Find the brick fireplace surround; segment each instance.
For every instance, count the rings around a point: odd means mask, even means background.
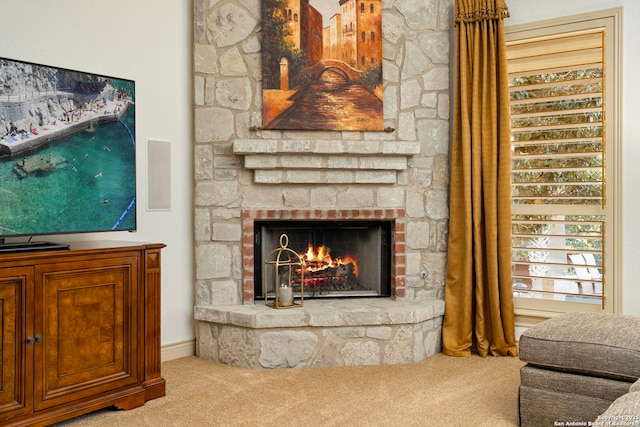
[[[254,291],[255,287],[254,278],[254,221],[259,220],[311,220],[315,221],[330,220],[388,220],[393,221],[392,240],[392,266],[391,289],[393,298],[404,298],[406,261],[405,252],[405,210],[394,209],[386,210],[357,209],[349,210],[308,210],[295,209],[291,210],[243,210],[243,302],[250,303],[254,301]]]
[[[195,306],[196,352],[199,357],[252,369],[414,363],[441,351],[448,220],[449,106],[449,35],[452,0],[407,0],[383,1],[384,113],[386,132],[272,131],[261,130],[260,2],[240,0],[216,1],[194,0],[194,86]],[[330,219],[336,218],[357,220],[378,219],[393,220],[391,297],[328,299],[305,299],[303,307],[276,310],[254,299],[253,222],[260,219]]]

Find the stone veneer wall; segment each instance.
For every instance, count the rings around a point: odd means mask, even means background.
[[[261,105],[260,0],[194,0],[195,236],[196,280],[195,284],[197,352],[202,357],[247,367],[318,366],[337,364],[404,363],[415,361],[439,351],[445,279],[448,217],[449,111],[449,35],[452,0],[383,0],[384,111],[386,132],[261,131]],[[254,302],[247,294],[243,266],[243,211],[256,210],[283,211],[344,211],[353,210],[403,210],[406,241],[401,294],[390,300],[353,300],[335,303],[306,301],[304,309],[274,310]],[[297,348],[295,356],[274,353],[274,348]]]

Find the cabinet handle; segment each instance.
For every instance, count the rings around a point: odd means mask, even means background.
[[[42,342],[43,338],[42,335],[38,334],[34,335],[36,336],[30,336],[26,338],[26,343],[29,344],[33,344],[38,342]]]

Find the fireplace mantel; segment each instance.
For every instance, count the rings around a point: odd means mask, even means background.
[[[235,140],[233,144],[233,154],[244,156],[244,168],[254,171],[254,179],[255,183],[271,184],[396,184],[398,173],[408,168],[408,159],[420,152],[420,144],[416,141],[379,141],[375,140],[353,141],[345,140]]]

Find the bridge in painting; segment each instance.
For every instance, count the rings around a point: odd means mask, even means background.
[[[310,73],[312,78],[318,80],[325,72],[330,71],[334,72],[342,76],[346,82],[360,82],[363,72],[353,68],[343,61],[331,59],[324,59],[313,65],[306,68],[306,70]]]

